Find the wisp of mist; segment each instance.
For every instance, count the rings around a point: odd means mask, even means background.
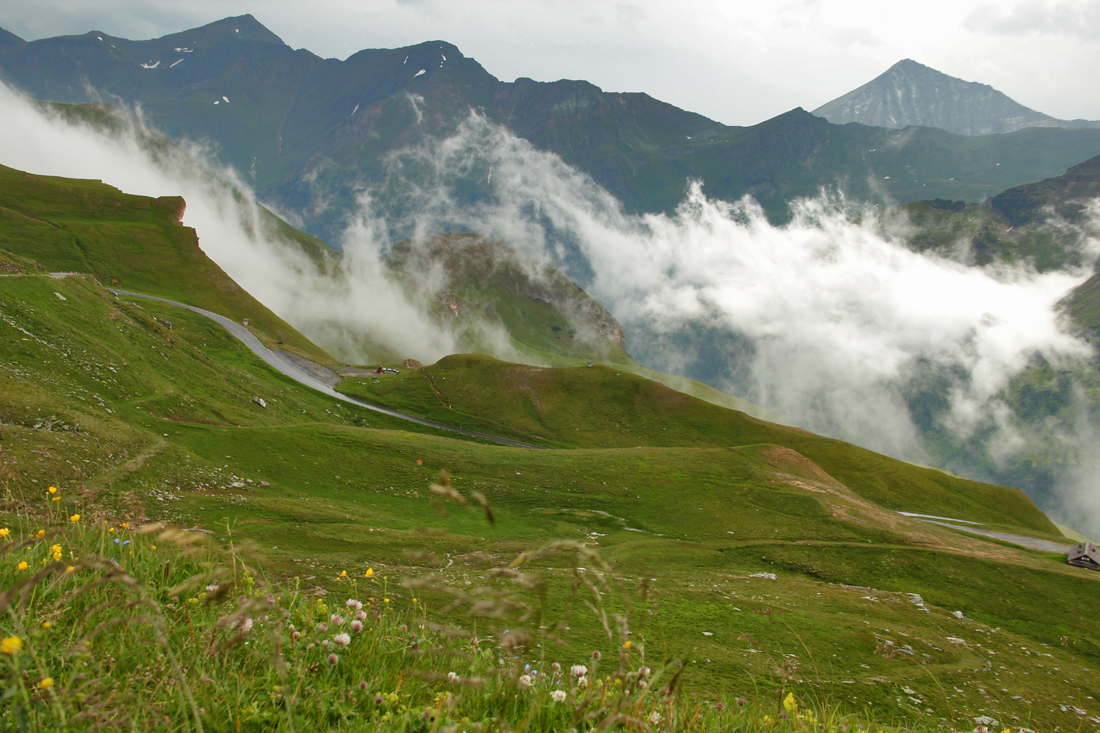
[[[1019,419],[1003,396],[1013,379],[1037,360],[1064,371],[1082,366],[1094,355],[1091,346],[1069,332],[1057,303],[1091,275],[1100,245],[1095,237],[1083,237],[1085,266],[1040,274],[1025,266],[973,267],[951,259],[914,252],[905,246],[905,226],[866,209],[854,212],[838,193],[795,202],[789,224],[773,226],[751,198],[732,203],[708,199],[700,185],[685,181],[685,197],[675,214],[632,215],[587,176],[474,113],[451,135],[392,155],[385,190],[372,190],[361,201],[365,210],[399,192],[412,214],[386,224],[392,230],[421,234],[456,227],[495,236],[574,275],[627,329],[629,351],[650,367],[698,378],[754,402],[790,423],[914,462],[932,462],[923,432],[914,421],[910,401],[933,378],[946,406],[937,414],[934,428],[961,443],[979,439],[985,459],[1006,466],[1030,450],[1036,428]],[[1100,508],[1082,468],[1061,472],[1055,500],[1043,508],[1100,533]],[[1054,435],[1072,455],[1089,456],[1094,433],[1082,403],[1080,424]],[[456,192],[455,180],[478,181],[482,195],[472,202]],[[981,472],[966,463],[945,466],[981,479]],[[374,220],[390,216],[384,207],[363,215]]]
[[[428,315],[425,303],[415,301],[415,295],[394,283],[378,255],[389,243],[368,220],[348,227],[343,245],[345,254],[337,274],[324,273],[307,255],[264,226],[255,197],[234,171],[216,166],[209,152],[196,145],[157,150],[154,155],[143,141],[148,132],[134,119],[120,114],[117,130],[111,134],[88,125],[68,123],[50,109],[35,105],[0,83],[0,164],[35,174],[101,180],[127,193],[151,196],[183,196],[187,205],[183,223],[196,229],[202,250],[254,297],[306,335],[348,361],[362,362],[371,357],[370,341],[407,356],[431,362],[455,350],[455,337]],[[210,171],[239,191],[238,196]]]
[[[855,223],[841,197],[825,195],[795,203],[791,223],[775,227],[751,199],[732,203],[709,199],[699,185],[685,185],[685,199],[674,215],[632,215],[584,174],[473,113],[447,139],[431,140],[390,157],[386,190],[363,190],[360,209],[345,231],[343,273],[334,279],[257,227],[252,194],[229,170],[216,171],[246,195],[240,200],[213,183],[187,155],[153,164],[133,133],[110,137],[53,118],[0,87],[5,112],[0,139],[0,163],[33,173],[100,179],[129,193],[184,196],[188,204],[185,223],[197,229],[203,250],[234,279],[275,312],[319,342],[353,344],[366,333],[404,355],[429,361],[456,350],[456,338],[429,315],[428,299],[394,285],[380,259],[394,230],[420,234],[459,228],[497,237],[528,255],[562,266],[625,325],[629,350],[651,367],[696,376],[759,404],[788,422],[911,461],[929,461],[925,439],[913,418],[907,397],[928,373],[939,375],[947,402],[936,427],[962,440],[979,433],[991,457],[1012,462],[1026,447],[1030,436],[1001,395],[1012,379],[1038,358],[1054,365],[1074,365],[1091,358],[1091,347],[1065,330],[1056,304],[1090,274],[1091,268],[1038,274],[1025,268],[978,268],[910,251],[879,217],[866,214]],[[1090,465],[1060,482],[1058,500],[1043,507],[1087,531],[1100,532],[1100,508],[1091,487]],[[1093,434],[1086,421],[1079,430],[1059,436],[1084,456]],[[462,178],[476,180],[486,195],[461,201],[452,184]],[[399,221],[383,205],[396,186],[407,203]]]

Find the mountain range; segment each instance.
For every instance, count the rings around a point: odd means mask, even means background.
[[[903,59],[870,82],[815,109],[813,113],[837,124],[853,123],[890,128],[913,126],[935,127],[958,134],[971,136],[1007,133],[1026,128],[1100,128],[1100,121],[1078,120],[1059,120],[1021,105],[991,86],[952,77],[910,59]]]
[[[502,82],[450,43],[433,41],[404,48],[363,50],[342,61],[293,49],[248,14],[149,41],[130,41],[98,32],[26,42],[7,32],[0,43],[0,78],[35,99],[74,103],[105,101],[124,108],[139,107],[144,118],[172,139],[204,142],[219,161],[241,172],[260,197],[295,218],[302,228],[338,247],[347,220],[356,212],[362,190],[371,190],[381,208],[398,206],[404,192],[391,187],[395,153],[454,133],[472,112],[588,174],[632,212],[672,212],[683,199],[689,180],[701,181],[708,196],[730,202],[751,194],[775,222],[787,219],[792,199],[817,195],[822,188],[838,188],[854,199],[883,203],[904,202],[940,197],[976,202],[1013,186],[1053,176],[1100,152],[1100,130],[1040,127],[975,138],[923,127],[897,131],[890,126],[836,125],[799,108],[748,128],[727,126],[639,93],[612,93],[580,80]],[[486,171],[479,168],[458,175],[467,202],[490,196]]]

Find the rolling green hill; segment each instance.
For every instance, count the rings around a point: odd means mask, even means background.
[[[270,341],[322,360],[328,356],[242,289],[200,250],[194,229],[180,225],[186,203],[179,197],[150,198],[125,194],[99,181],[88,181],[33,175],[0,165],[0,249],[34,260],[48,270],[87,273],[107,284],[167,297],[222,313],[236,320],[246,319]]]
[[[610,609],[630,615],[634,638],[651,666],[682,659],[688,688],[705,698],[725,692],[768,700],[781,689],[777,665],[798,664],[791,684],[801,697],[825,696],[851,710],[872,704],[880,719],[932,726],[986,714],[1021,725],[1067,727],[1079,719],[1056,705],[1069,694],[1088,712],[1100,655],[1088,618],[1076,611],[1095,602],[1100,574],[1068,567],[1062,558],[916,521],[891,511],[902,506],[1053,539],[1045,520],[1018,492],[967,482],[708,405],[608,367],[540,370],[457,356],[427,370],[455,409],[483,421],[495,400],[502,424],[553,429],[562,445],[573,422],[576,446],[533,452],[471,443],[335,403],[271,371],[206,318],[153,302],[127,303],[85,278],[0,277],[0,483],[33,516],[47,485],[61,486],[64,510],[115,523],[161,519],[256,545],[271,575],[340,589],[339,573],[373,568],[393,605],[417,607],[490,638],[504,631],[491,619],[447,614],[443,595],[399,586],[403,578],[478,592],[479,585],[504,592],[507,575],[491,572],[523,551],[561,538],[580,540],[607,560],[634,609],[608,594]],[[532,571],[544,576],[546,614],[564,613],[574,582],[595,560],[548,554]],[[586,612],[571,615],[566,645],[544,650],[543,662],[586,658],[594,648],[612,654],[597,618]],[[482,492],[492,508],[496,525],[487,524],[481,507],[435,512],[428,487],[444,469],[460,493]],[[407,401],[426,393],[421,372],[381,380],[393,397],[409,384]]]

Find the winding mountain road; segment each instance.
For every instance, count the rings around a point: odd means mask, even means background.
[[[267,348],[245,327],[219,314],[162,297],[113,288],[107,289],[115,295],[153,300],[194,312],[215,321],[243,343],[271,367],[303,385],[336,399],[379,413],[425,426],[486,440],[517,448],[541,450],[545,447],[450,425],[414,416],[372,404],[338,392],[314,378],[288,359],[282,357],[280,353]]]

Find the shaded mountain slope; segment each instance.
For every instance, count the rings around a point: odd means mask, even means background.
[[[683,198],[688,180],[702,180],[709,195],[732,201],[746,194],[756,196],[773,219],[785,219],[791,198],[816,195],[822,186],[841,186],[853,197],[875,201],[908,201],[939,197],[978,201],[1014,185],[1047,177],[1100,152],[1100,130],[1039,129],[1018,137],[952,138],[937,130],[834,126],[799,109],[747,128],[730,127],[637,93],[609,93],[581,80],[501,82],[449,43],[432,41],[400,49],[363,50],[344,60],[322,59],[305,50],[293,50],[250,16],[241,16],[151,41],[128,41],[98,34],[0,44],[0,77],[36,98],[67,102],[105,100],[125,105],[140,103],[147,119],[173,138],[211,141],[222,161],[245,173],[262,197],[300,215],[305,229],[335,243],[364,186],[382,190],[392,172],[390,154],[454,132],[471,110],[586,172],[633,211],[671,211]],[[461,186],[471,201],[487,195],[481,171],[469,171]],[[376,205],[400,207],[401,195],[382,192]]]

